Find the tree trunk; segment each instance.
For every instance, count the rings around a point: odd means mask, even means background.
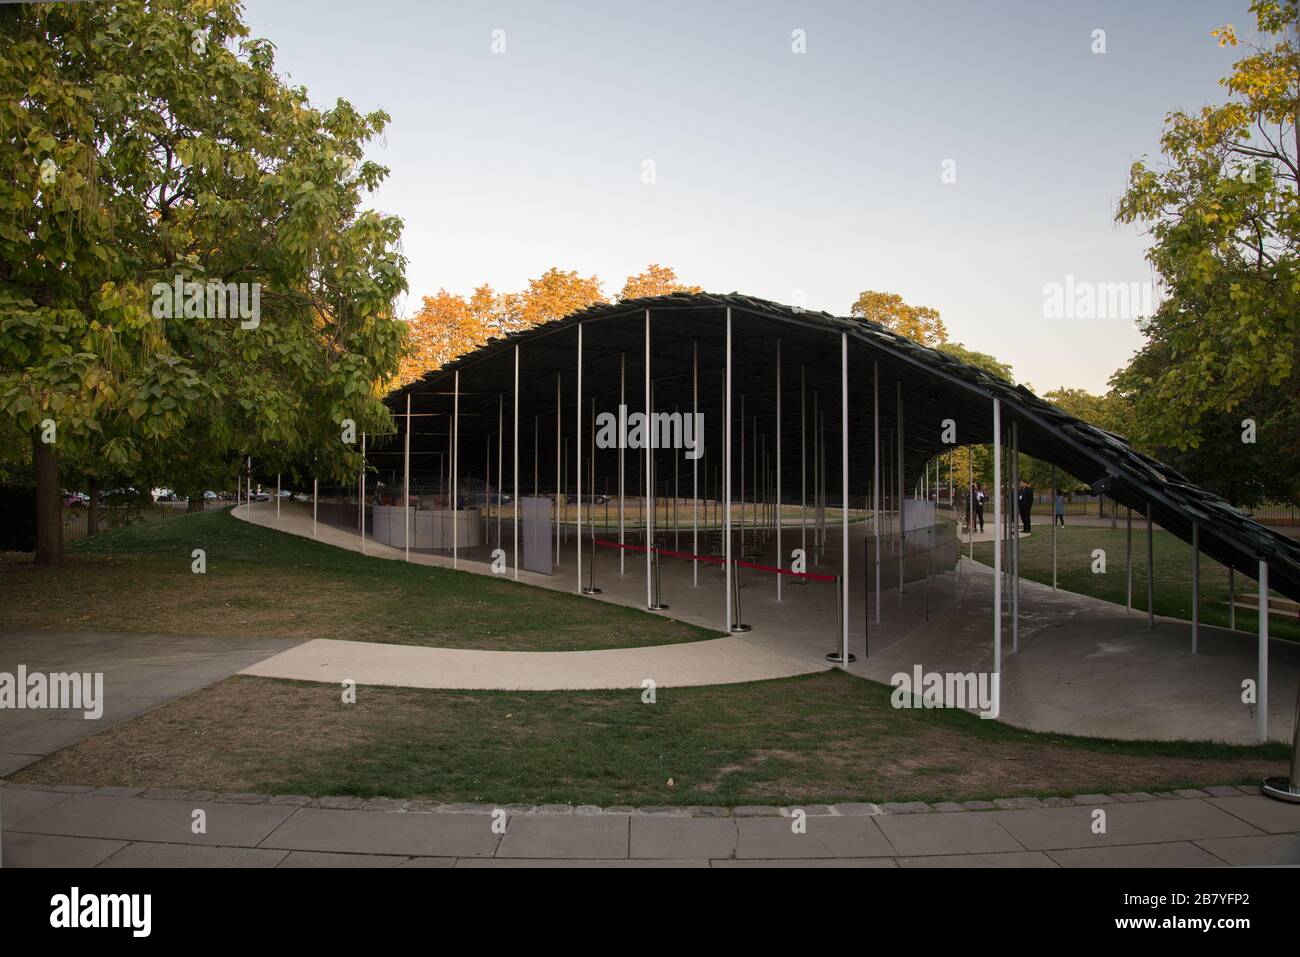
[[[202,512],[205,507],[205,500],[202,492],[188,496],[187,513]]]
[[[33,454],[36,483],[36,540],[35,563],[45,565],[61,564],[63,559],[63,508],[59,479],[59,466],[53,445],[41,441],[39,433],[33,432]]]
[[[89,500],[87,504],[87,537],[93,536],[99,532],[100,492],[98,479],[90,479],[88,490]]]

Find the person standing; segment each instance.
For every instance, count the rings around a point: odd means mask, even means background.
[[[1033,503],[1033,491],[1026,481],[1021,480],[1018,494],[1018,507],[1023,523],[1023,529],[1026,534],[1031,532],[1031,521],[1030,516]]]
[[[984,533],[984,508],[986,496],[981,484],[982,483],[976,482],[973,487],[972,494],[972,500],[974,511],[974,519],[978,526],[979,533]]]
[[[1055,520],[1059,526],[1064,527],[1064,523],[1066,499],[1063,493],[1059,490],[1056,491],[1054,504]]]

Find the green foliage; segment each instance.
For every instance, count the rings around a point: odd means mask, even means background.
[[[47,417],[58,425],[58,456],[81,475],[164,480],[183,491],[196,491],[228,474],[241,454],[281,464],[313,457],[323,479],[356,473],[360,455],[339,441],[341,419],[355,419],[358,432],[389,426],[379,393],[396,368],[405,332],[390,306],[405,286],[399,219],[359,208],[388,170],[364,159],[364,148],[389,122],[383,111],[363,115],[342,99],[327,111],[311,107],[305,89],[287,86],[274,70],[272,45],[249,36],[237,2],[137,2],[27,6],[6,10],[0,29],[0,161],[9,175],[0,187],[0,436],[9,450]],[[159,314],[155,283],[182,281],[258,284],[261,312],[255,328],[242,328],[239,316]]]

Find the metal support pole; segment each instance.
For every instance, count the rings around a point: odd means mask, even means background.
[[[277,472],[276,493],[276,519],[278,520],[280,516],[281,483],[281,473]]]
[[[625,545],[625,453],[626,421],[625,368],[625,353],[620,353],[619,407],[618,420],[619,429],[618,452],[618,497],[619,495],[618,512],[619,571],[620,575],[625,574],[625,549],[621,546]]]
[[[1153,557],[1153,529],[1151,505],[1148,501],[1147,508],[1147,598],[1148,628],[1154,628],[1154,580]]]
[[[410,502],[410,441],[411,419],[411,396],[408,391],[406,406],[406,417],[404,443],[403,509],[405,533],[405,560],[410,562],[410,539],[411,525]]]
[[[1260,561],[1258,583],[1258,649],[1257,672],[1257,729],[1260,742],[1267,742],[1268,697],[1269,623],[1269,589],[1268,585],[1269,569],[1266,561]]]
[[[692,556],[699,554],[698,534],[699,492],[699,459],[705,444],[699,417],[698,341],[693,343],[693,359],[692,382],[693,389],[692,426],[697,453],[692,460]],[[692,567],[693,587],[698,587],[699,561],[693,558]]]
[[[1013,421],[1011,425],[1012,443],[1012,492],[1013,496],[1012,559],[1012,619],[1013,653],[1018,652],[1019,600],[1020,578],[1019,574],[1020,538],[1020,528],[1023,518],[1020,513],[1019,494],[1019,464],[1018,423]]]
[[[841,662],[851,662],[855,659],[849,652],[849,574],[850,570],[849,517],[849,421],[848,337],[846,332],[841,332],[841,450],[842,514],[841,518],[842,552],[841,572],[839,577],[842,602],[842,639]]]
[[[1235,570],[1232,566],[1228,566],[1228,597],[1229,619],[1229,626],[1230,630],[1235,630]]]
[[[651,384],[651,340],[650,309],[645,310],[645,352],[644,356],[645,376],[645,429],[644,433],[645,457],[646,506],[645,513],[646,539],[646,582],[647,608],[654,610],[657,606],[657,596],[654,591],[653,572],[655,540],[654,535],[654,498],[655,492],[653,482],[653,418]]]
[[[454,374],[453,437],[452,472],[452,493],[450,505],[452,521],[453,568],[458,568],[458,550],[460,519],[458,512],[458,479],[459,421],[459,368]]]
[[[875,585],[876,600],[875,605],[875,619],[878,625],[881,621],[881,578],[880,545],[881,507],[881,481],[882,477],[880,455],[879,376],[878,361],[873,361],[873,470],[872,489]]]
[[[359,484],[359,500],[360,520],[359,524],[360,538],[360,552],[365,555],[365,510],[366,488],[366,443],[367,437],[364,431],[362,437],[362,459]]]
[[[725,366],[722,493],[723,515],[724,577],[725,632],[730,634],[732,630],[732,577],[731,493],[732,355],[732,334],[731,307],[726,308],[726,347]]]
[[[520,505],[519,464],[519,395],[520,369],[520,345],[515,346],[514,393],[512,420],[512,434],[513,450],[512,454],[513,476],[513,539],[514,579],[519,580],[519,527]]]
[[[1192,543],[1193,553],[1192,576],[1192,655],[1198,655],[1200,616],[1200,585],[1199,576],[1200,554],[1199,524],[1194,522],[1192,526]]]
[[[561,496],[562,440],[561,374],[557,373],[556,392],[556,442],[555,446],[556,462],[556,478],[554,499],[555,503],[555,539],[556,555],[555,564],[559,566],[561,556],[560,547],[561,512],[564,506]]]
[[[994,491],[994,525],[999,530],[993,541],[994,549],[993,563],[995,571],[994,580],[994,663],[993,672],[995,681],[1000,681],[1002,622],[1002,585],[1000,573],[1002,565],[1002,543],[1001,538],[1004,533],[1002,526],[1003,516],[1001,422],[1000,400],[993,399],[994,469],[993,483]]]
[[[313,494],[312,498],[313,504],[313,530],[312,535],[315,539],[317,534],[318,498],[318,479],[313,477]]]
[[[801,406],[801,439],[800,460],[801,482],[801,550],[803,554],[806,569],[807,555],[807,472],[806,468],[807,452],[806,407],[806,372],[805,367],[801,365]],[[804,578],[798,581],[805,582]]]
[[[781,440],[782,424],[781,412],[782,366],[781,340],[777,339],[776,371],[776,396],[775,459],[776,463],[775,486],[775,508],[776,562],[778,569],[784,568],[784,556],[782,544],[781,497],[781,470],[782,444]],[[777,573],[777,602],[783,601],[783,575]]]
[[[906,532],[903,513],[905,492],[904,451],[904,412],[901,379],[897,384],[897,499],[899,538],[899,599],[900,605],[904,592],[904,573],[906,561]]]
[[[1057,524],[1057,515],[1056,511],[1057,501],[1060,493],[1057,487],[1057,476],[1055,464],[1052,471],[1050,514],[1052,531],[1052,591],[1058,590],[1057,569],[1057,538],[1056,534]]]
[[[1132,508],[1126,505],[1126,610],[1131,612],[1133,608],[1132,598],[1133,592],[1132,541]]]
[[[583,375],[583,323],[577,323],[577,353],[575,417],[575,430],[576,498],[577,509],[576,520],[576,550],[577,589],[581,594],[583,590],[582,571],[582,479],[583,463],[582,422],[583,418],[582,401]]]

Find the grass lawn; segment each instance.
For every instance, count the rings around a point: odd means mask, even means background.
[[[1057,529],[1058,587],[1123,605],[1127,599],[1125,563],[1126,533],[1122,518],[1118,529],[1072,525]],[[1192,547],[1170,533],[1157,529],[1153,532],[1155,613],[1190,621],[1192,613],[1191,581]],[[1202,554],[1200,563],[1201,621],[1209,625],[1229,626],[1227,568]],[[1032,535],[1020,540],[1022,576],[1050,585],[1052,572],[1051,525],[1036,524]],[[1135,518],[1133,532],[1133,606],[1146,611],[1146,525]],[[1295,641],[1300,640],[1300,622],[1293,617],[1274,614],[1270,617],[1270,636]],[[1236,629],[1255,634],[1259,618],[1254,610],[1237,608]],[[1100,547],[1106,551],[1106,574],[1092,573],[1092,550]],[[1238,595],[1256,592],[1255,580],[1240,574],[1235,577]],[[975,559],[992,565],[992,543],[976,543]]]
[[[631,609],[473,573],[374,558],[243,522],[221,509],[114,530],[68,546],[65,565],[53,568],[33,566],[30,554],[0,553],[0,631],[26,629],[344,639],[476,649],[549,651],[616,648],[700,640],[719,636],[712,632]],[[197,547],[206,550],[206,575],[193,574],[191,552]]]
[[[172,787],[212,790],[398,797],[486,803],[695,804],[794,804],[863,800],[943,800],[1141,790],[1255,782],[1263,775],[1285,773],[1289,749],[1280,743],[1257,747],[1191,743],[1124,743],[1026,732],[955,710],[896,710],[889,703],[890,688],[833,671],[771,682],[698,688],[659,689],[657,704],[642,704],[640,689],[596,692],[463,692],[360,687],[356,705],[342,705],[338,686],[239,676],[230,678],[79,743],[16,773],[13,779],[32,783]]]

